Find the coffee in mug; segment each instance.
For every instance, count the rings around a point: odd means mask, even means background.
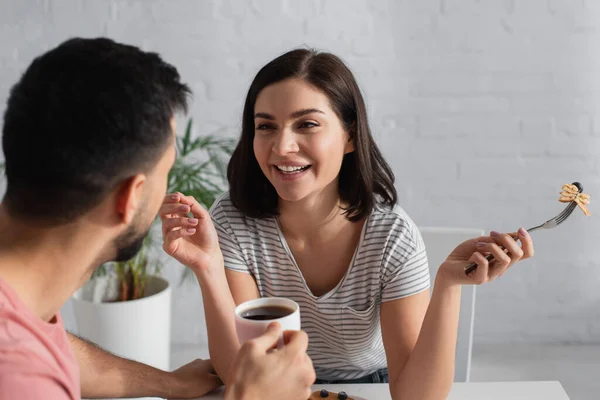
[[[300,330],[300,315],[299,304],[289,299],[272,297],[251,300],[243,303],[236,307],[235,312],[235,319],[237,336],[241,344],[262,335],[270,324],[275,321],[279,323],[283,331],[288,330]],[[283,345],[283,337],[280,338],[279,348]]]
[[[289,315],[293,313],[295,309],[284,306],[280,306],[275,305],[271,306],[262,306],[246,310],[241,315],[242,318],[250,320],[275,320]]]

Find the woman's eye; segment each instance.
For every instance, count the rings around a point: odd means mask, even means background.
[[[266,130],[273,129],[273,126],[270,124],[262,123],[257,125],[256,130]]]
[[[304,121],[299,124],[299,127],[303,129],[307,129],[315,127],[319,126],[318,125],[317,123],[309,121]]]

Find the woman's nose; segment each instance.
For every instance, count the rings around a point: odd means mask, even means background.
[[[297,142],[295,133],[288,129],[284,129],[277,134],[273,146],[273,151],[279,154],[284,155],[288,153],[293,153],[298,151],[299,147]]]

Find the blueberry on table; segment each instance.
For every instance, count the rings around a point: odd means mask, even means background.
[[[338,399],[341,400],[346,400],[348,398],[347,394],[343,391],[342,391],[338,393]]]
[[[325,398],[329,396],[329,392],[325,389],[322,389],[320,392],[320,396],[321,398]]]

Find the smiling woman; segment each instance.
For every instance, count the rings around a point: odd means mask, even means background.
[[[308,353],[312,357],[319,380],[330,382],[386,382],[388,377],[386,352],[382,338],[383,308],[399,301],[410,305],[403,317],[411,321],[395,339],[411,347],[416,338],[428,300],[429,274],[423,242],[413,222],[396,203],[393,175],[373,139],[369,127],[365,103],[352,73],[337,56],[307,50],[294,50],[274,60],[259,71],[249,90],[243,114],[242,136],[229,164],[228,175],[231,192],[217,201],[211,211],[219,234],[229,285],[236,304],[257,297],[289,297],[300,304],[303,328],[310,337]],[[395,356],[391,360],[393,370],[406,360]]]
[[[257,74],[248,91],[243,112],[241,137],[228,166],[229,192],[217,199],[210,211],[211,220],[202,216],[192,233],[184,233],[189,226],[182,214],[171,215],[177,204],[164,204],[163,233],[171,255],[194,270],[202,289],[211,358],[217,372],[226,379],[229,366],[240,346],[233,321],[235,304],[262,297],[286,297],[300,305],[301,327],[309,336],[308,354],[314,365],[319,384],[389,382],[392,398],[445,399],[452,384],[461,284],[483,283],[496,277],[521,258],[532,254],[531,242],[526,233],[520,235],[523,251],[511,236],[499,234],[470,240],[457,247],[437,270],[436,283],[430,304],[430,278],[424,243],[416,225],[397,203],[393,174],[371,136],[364,100],[350,69],[333,54],[301,49],[288,52],[268,63]],[[479,265],[473,274],[465,275],[464,267],[471,260]],[[489,264],[481,252],[494,255],[496,261]],[[499,244],[509,250],[508,255],[500,249]]]

